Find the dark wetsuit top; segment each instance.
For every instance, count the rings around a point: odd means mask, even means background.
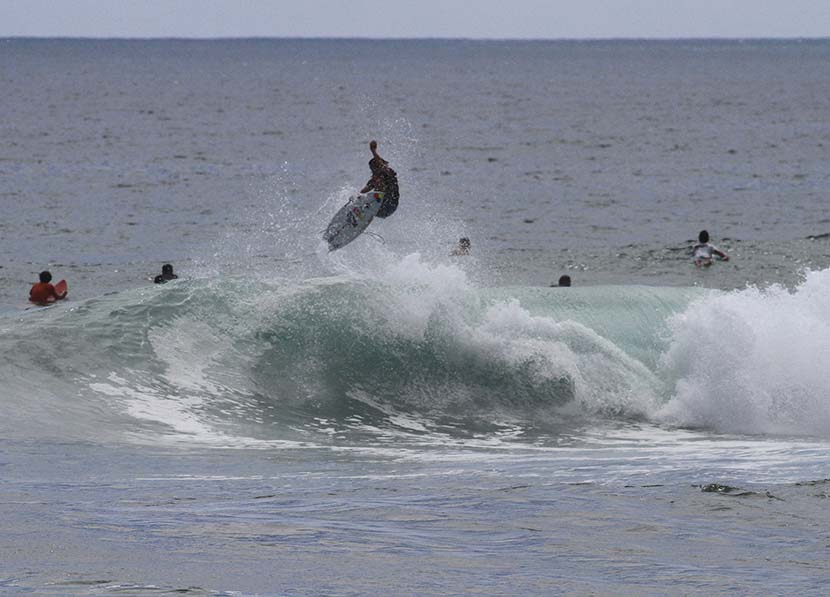
[[[384,198],[376,217],[384,218],[395,212],[398,206],[399,198],[399,190],[396,172],[390,167],[386,161],[381,158],[373,158],[369,163],[370,169],[372,169],[373,175],[367,183],[366,187],[379,191],[384,193]]]

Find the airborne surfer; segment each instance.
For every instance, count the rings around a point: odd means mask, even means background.
[[[352,197],[332,218],[322,238],[328,243],[329,251],[337,250],[357,238],[376,217],[386,218],[397,210],[399,199],[399,192],[397,174],[377,152],[377,141],[371,140],[370,147],[373,157],[369,163],[372,176],[357,196]]]
[[[369,161],[369,165],[372,175],[364,188],[359,192],[364,193],[371,191],[376,191],[384,193],[383,201],[376,215],[377,217],[385,218],[395,212],[398,206],[399,198],[399,192],[397,176],[396,172],[390,167],[387,161],[380,157],[377,151],[377,141],[372,140],[369,145],[373,158]]]

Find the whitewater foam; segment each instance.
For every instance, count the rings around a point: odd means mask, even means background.
[[[765,289],[752,288],[724,293],[713,292],[691,304],[686,310],[670,319],[671,340],[661,362],[661,371],[672,388],[672,398],[658,413],[656,419],[684,426],[698,426],[725,432],[808,434],[830,435],[830,282],[830,270],[806,273],[804,282],[792,292],[778,285]]]

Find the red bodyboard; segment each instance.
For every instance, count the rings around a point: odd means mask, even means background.
[[[67,293],[67,285],[66,280],[60,280],[55,286],[55,290],[57,295],[62,299],[66,297]]]

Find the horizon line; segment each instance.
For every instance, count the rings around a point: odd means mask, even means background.
[[[41,35],[0,35],[0,41],[21,40],[64,40],[87,41],[273,41],[277,40],[292,41],[378,41],[382,42],[397,41],[464,41],[487,42],[633,42],[652,41],[657,42],[688,41],[730,41],[734,42],[757,41],[821,41],[830,40],[830,35],[814,36],[736,36],[644,37],[611,36],[605,37],[553,37],[549,38],[533,37],[444,37],[438,36],[404,37],[333,36],[219,36],[213,37],[203,36],[83,36],[59,35],[55,36]]]

